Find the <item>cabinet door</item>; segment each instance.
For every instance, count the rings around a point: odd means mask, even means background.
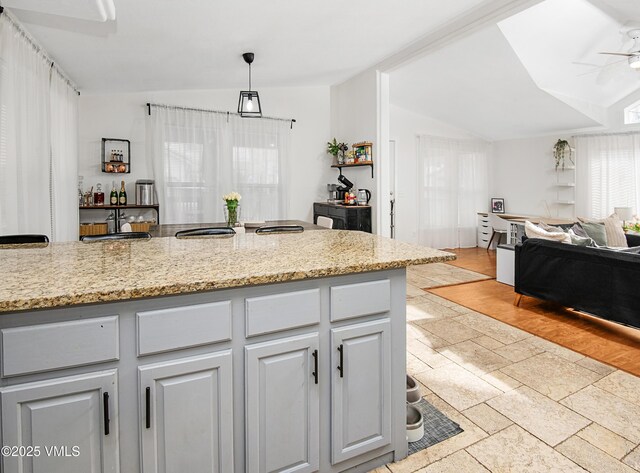
[[[251,473],[290,472],[313,472],[319,469],[319,409],[317,360],[318,356],[318,334],[314,333],[253,345],[246,347],[246,472]]]
[[[332,463],[335,464],[391,443],[390,334],[390,319],[381,320],[332,329],[332,440]]]
[[[139,367],[140,391],[140,416],[142,451],[142,473],[160,473],[191,472],[206,473],[233,472],[233,416],[232,355],[230,349],[220,352]]]
[[[3,446],[34,447],[32,454],[36,455],[35,447],[39,448],[38,456],[3,456],[4,473],[114,473],[119,471],[117,385],[117,375],[115,369],[83,375],[61,378],[55,380],[18,385],[0,390],[2,409],[2,426]]]

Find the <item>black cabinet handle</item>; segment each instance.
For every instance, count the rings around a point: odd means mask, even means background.
[[[339,352],[339,364],[338,369],[340,373],[340,377],[342,378],[344,377],[343,360],[343,346],[342,344],[337,348]]]
[[[151,422],[150,415],[151,417],[150,408],[150,387],[146,387],[145,394],[145,426],[148,430],[150,427]]]
[[[316,386],[318,383],[318,350],[314,350],[312,354],[312,355],[314,359],[314,370],[312,374],[314,377]]]
[[[109,425],[110,421],[109,412],[109,396],[108,392],[104,392],[103,395],[103,405],[104,427],[104,432],[105,436],[110,434],[110,430]]]

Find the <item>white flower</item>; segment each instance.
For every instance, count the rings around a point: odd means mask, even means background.
[[[241,196],[239,193],[235,192],[230,192],[232,193],[227,194],[222,197],[224,201],[240,201],[242,197]]]

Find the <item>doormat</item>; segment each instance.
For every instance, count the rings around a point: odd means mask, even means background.
[[[422,413],[424,424],[424,434],[423,438],[415,442],[408,443],[408,454],[411,455],[421,450],[436,444],[463,432],[463,429],[457,423],[453,421],[424,399],[422,399],[413,405]]]

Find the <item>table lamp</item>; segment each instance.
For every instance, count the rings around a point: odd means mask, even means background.
[[[614,209],[614,213],[623,221],[623,225],[624,227],[626,221],[629,221],[633,219],[633,212],[631,207],[615,207]]]

